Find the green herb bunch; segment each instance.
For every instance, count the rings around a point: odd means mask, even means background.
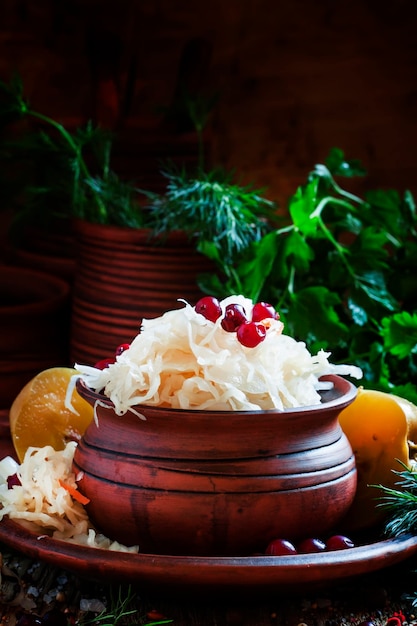
[[[415,469],[408,467],[403,463],[399,461],[398,462],[404,469],[394,472],[399,478],[397,484],[397,489],[387,487],[383,485],[373,485],[381,490],[383,494],[378,505],[388,511],[388,518],[385,527],[385,533],[389,536],[396,537],[405,534],[417,532],[417,474]]]
[[[333,149],[324,163],[315,166],[304,185],[299,187],[289,201],[286,214],[278,218],[277,226],[235,258],[234,271],[229,273],[226,268],[216,276],[206,276],[201,285],[206,292],[222,297],[231,293],[241,293],[255,300],[268,301],[277,308],[289,334],[306,342],[312,352],[322,349],[332,352],[332,361],[355,363],[364,370],[363,386],[395,393],[417,403],[417,314],[415,305],[417,254],[417,219],[415,203],[411,193],[407,191],[402,195],[393,190],[369,190],[363,199],[341,187],[335,178],[362,176],[366,173],[358,161],[347,161],[342,150]]]
[[[40,223],[46,214],[41,209],[48,205],[61,216],[78,217],[91,222],[136,227],[144,226],[145,217],[140,207],[140,192],[132,182],[121,179],[110,167],[111,151],[114,138],[110,132],[95,126],[90,122],[70,133],[62,124],[50,117],[33,109],[23,94],[23,85],[19,76],[15,76],[9,84],[0,82],[0,115],[4,126],[8,123],[19,120],[31,120],[36,126],[17,138],[3,143],[2,150],[3,159],[13,157],[21,163],[29,162],[34,164],[35,171],[25,181],[25,213],[31,212]],[[42,164],[41,180],[36,174]],[[51,213],[47,212],[47,220]]]
[[[399,537],[403,535],[415,535],[417,532],[417,476],[415,462],[411,468],[398,460],[403,470],[393,471],[399,478],[396,489],[387,487],[383,485],[371,485],[380,489],[383,494],[380,498],[379,506],[387,510],[387,517],[384,530],[387,537]],[[413,607],[417,607],[417,591],[410,594],[405,594],[405,599],[409,600]]]
[[[150,222],[156,234],[161,234],[176,230],[181,230],[194,240],[198,250],[215,261],[228,275],[232,275],[234,260],[253,243],[259,241],[270,229],[270,220],[275,214],[275,204],[263,196],[262,191],[249,186],[243,186],[233,182],[233,174],[219,169],[206,172],[200,169],[193,175],[169,165],[161,171],[167,182],[164,194],[160,195],[144,191],[149,201],[145,208],[148,212]]]

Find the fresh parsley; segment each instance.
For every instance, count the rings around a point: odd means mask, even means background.
[[[417,403],[417,314],[416,309],[417,225],[416,208],[412,194],[408,190],[402,195],[392,190],[373,190],[360,197],[341,186],[340,179],[364,175],[365,171],[357,160],[349,161],[340,149],[333,149],[324,164],[319,164],[308,174],[307,181],[294,192],[282,216],[277,216],[275,227],[235,257],[232,268],[216,258],[219,268],[217,275],[207,275],[201,278],[201,287],[208,293],[222,297],[237,292],[256,300],[268,301],[279,310],[288,333],[300,340],[306,341],[312,352],[322,348],[332,353],[332,361],[358,364],[364,371],[363,385],[400,395]]]

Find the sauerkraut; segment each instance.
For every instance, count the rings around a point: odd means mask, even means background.
[[[183,308],[169,311],[157,318],[143,320],[141,331],[135,338],[128,349],[118,356],[116,361],[103,370],[81,364],[74,365],[87,385],[111,399],[118,414],[122,415],[132,407],[139,404],[155,405],[179,409],[214,410],[251,410],[284,409],[318,404],[321,400],[319,392],[330,384],[319,380],[322,375],[335,373],[359,378],[363,375],[358,367],[330,364],[329,359],[330,354],[321,350],[315,355],[310,354],[305,343],[284,334],[282,321],[271,318],[268,322],[265,340],[253,348],[244,347],[237,339],[235,332],[226,332],[221,326],[221,317],[213,323],[197,312],[194,307],[185,302]],[[249,318],[253,307],[253,301],[238,295],[229,297],[220,302],[223,313],[228,304],[235,303],[242,304]]]
[[[77,489],[76,478],[71,468],[76,446],[76,442],[69,442],[63,451],[57,451],[50,446],[39,448],[31,447],[27,450],[23,462],[19,465],[8,456],[0,462],[0,522],[5,516],[23,523],[41,535],[47,534],[55,538],[96,548],[102,548],[119,551],[138,552],[138,546],[128,547],[109,539],[97,531],[91,524],[84,506],[74,499],[63,484],[67,485],[71,488]],[[7,478],[16,474],[15,486],[9,487]]]

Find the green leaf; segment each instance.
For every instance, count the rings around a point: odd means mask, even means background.
[[[416,204],[412,195],[411,191],[407,190],[404,193],[403,204],[404,202],[404,209],[409,221],[415,224],[417,220],[416,209]]]
[[[351,233],[354,235],[359,235],[363,227],[362,221],[360,218],[360,214],[354,214],[345,210],[343,213],[341,218],[338,223],[334,227],[338,227],[345,237],[346,240],[346,233]]]
[[[314,258],[314,251],[300,232],[293,230],[287,235],[283,236],[278,239],[278,246],[277,261],[275,266],[275,270],[281,278],[286,278],[289,276],[291,267],[303,274],[309,271],[310,263]]]
[[[415,385],[410,382],[402,385],[391,385],[389,391],[394,394],[401,397],[406,399],[416,405],[417,405],[417,389]]]
[[[221,262],[220,251],[214,243],[207,240],[202,240],[204,241],[199,242],[197,246],[197,250],[202,254],[215,261]]]
[[[350,294],[351,306],[359,307],[366,311],[368,319],[381,317],[382,311],[395,311],[398,307],[397,302],[388,291],[386,286],[384,274],[379,271],[365,271],[355,275],[354,283],[350,289]]]
[[[372,334],[363,329],[359,334],[355,333],[353,341],[350,346],[349,355],[352,359],[353,363],[361,368],[364,376],[362,381],[364,385],[374,389],[378,388],[384,391],[389,383],[390,375],[390,371],[385,359],[385,352],[382,345],[379,341],[372,341]]]
[[[8,123],[14,119],[18,118],[26,113],[27,106],[23,97],[23,83],[19,74],[15,73],[8,84],[3,81],[0,81],[0,126]]]
[[[373,226],[369,226],[362,229],[350,247],[350,261],[353,268],[357,268],[358,271],[371,270],[385,270],[388,266],[388,252],[386,247],[389,240],[386,231]]]
[[[346,160],[344,152],[340,149],[335,147],[331,149],[329,154],[325,160],[325,163],[330,172],[334,175],[349,177],[362,176],[366,174],[366,171],[359,160]]]
[[[354,323],[359,326],[363,326],[367,324],[368,320],[368,315],[365,308],[361,306],[350,297],[347,300],[347,305]]]
[[[222,299],[226,297],[232,293],[239,293],[240,290],[237,289],[232,286],[229,287],[229,284],[222,275],[223,281],[219,275],[210,273],[205,273],[197,276],[197,283],[202,292],[218,298],[218,299]]]
[[[379,226],[386,229],[387,233],[402,238],[404,235],[403,228],[404,224],[402,215],[401,200],[399,193],[395,190],[371,190],[366,193],[365,197],[370,206],[369,210],[363,216],[368,222],[373,224],[375,227]]]
[[[407,357],[411,354],[417,354],[417,312],[411,313],[405,311],[382,319],[382,327],[381,332],[384,342],[385,349],[398,358],[403,359]]]
[[[276,231],[272,231],[264,236],[260,241],[254,242],[243,256],[243,260],[236,266],[236,272],[240,280],[240,292],[247,297],[255,301],[259,299],[259,296],[263,288],[265,281],[267,281],[274,266],[275,259],[278,251],[277,240],[278,235]]]
[[[365,194],[368,202],[375,207],[379,209],[384,209],[383,214],[399,214],[400,200],[400,196],[398,191],[390,189],[391,190],[383,190],[379,189],[377,190],[370,190]]]
[[[303,187],[299,187],[289,202],[289,211],[295,228],[300,230],[305,237],[314,237],[317,233],[319,224],[318,217],[310,217],[316,207],[317,201],[317,195],[319,180],[314,178],[308,184]]]
[[[336,306],[340,305],[340,300],[338,296],[323,286],[307,287],[294,294],[291,300],[291,307],[289,313],[294,332],[297,337],[302,337],[309,345],[314,343],[314,350],[319,346],[324,347],[333,346],[334,348],[339,344],[344,342],[348,334],[348,327],[342,323],[336,310]]]

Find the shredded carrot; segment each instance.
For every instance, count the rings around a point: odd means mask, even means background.
[[[83,505],[89,504],[90,500],[90,499],[86,497],[78,491],[78,490],[59,479],[59,482],[60,486],[67,490],[73,498],[79,502]]]

